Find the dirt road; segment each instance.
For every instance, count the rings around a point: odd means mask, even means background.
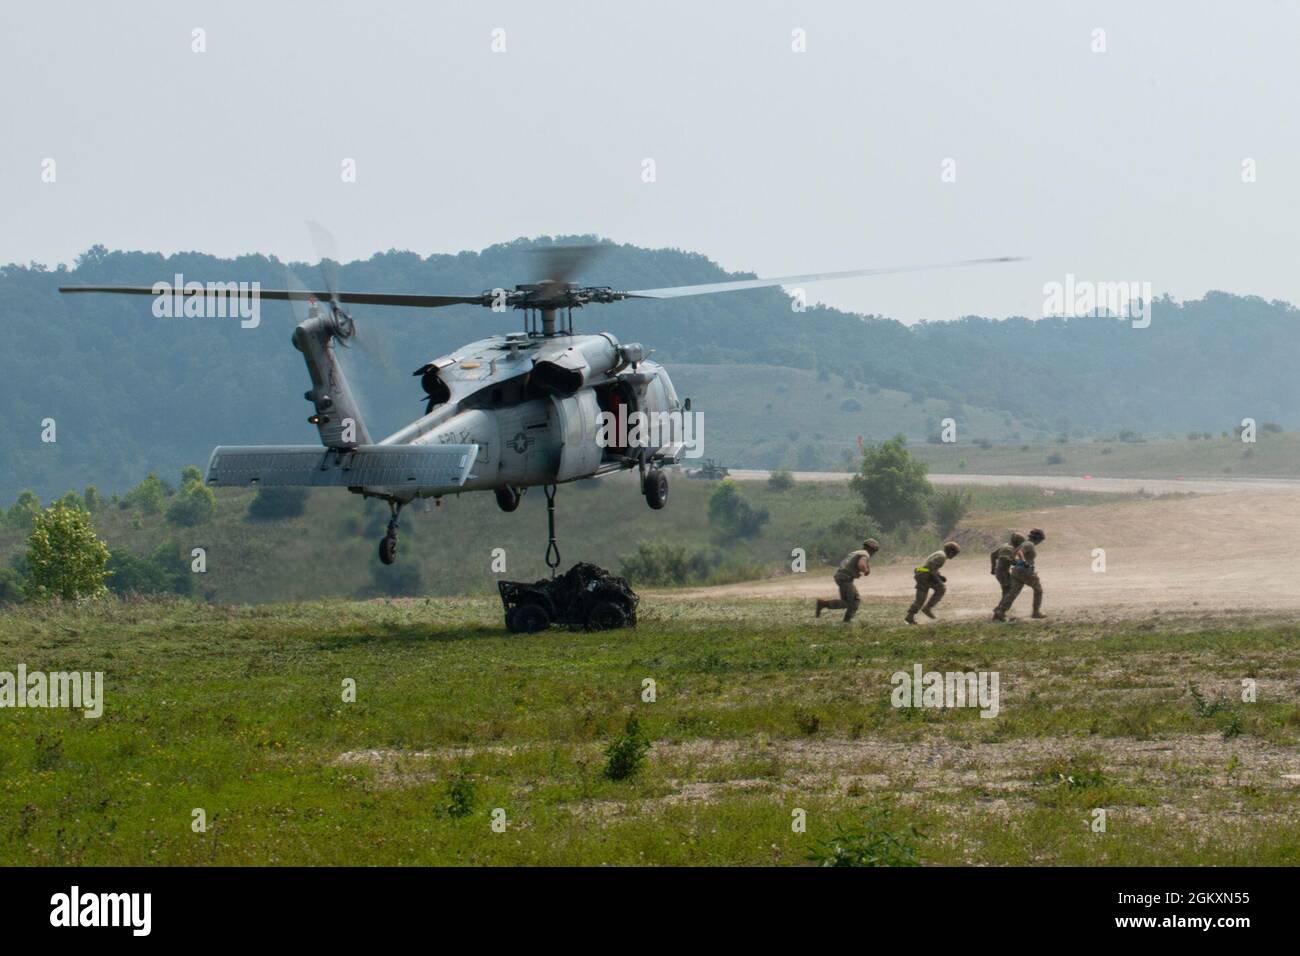
[[[1300,479],[1260,478],[1225,479],[1181,478],[1108,478],[1085,476],[1018,476],[975,474],[928,474],[930,482],[937,485],[976,485],[980,486],[1029,485],[1047,488],[1097,492],[1132,493],[1144,490],[1154,494],[1178,492],[1213,493],[1238,493],[1256,491],[1282,492],[1300,495]],[[850,479],[850,473],[836,472],[792,472],[794,480],[808,482],[841,482]],[[737,481],[766,480],[772,472],[761,470],[731,469],[729,475]]]
[[[1071,615],[1144,616],[1155,610],[1300,610],[1300,565],[1295,558],[1300,535],[1300,483],[1208,481],[1159,482],[1113,478],[1105,489],[1163,491],[1165,483],[1194,497],[1117,502],[1113,505],[1074,506],[1026,513],[1015,520],[1016,527],[1043,526],[1049,537],[1039,549],[1038,569],[1045,588],[1045,612]],[[967,551],[947,565],[948,593],[938,611],[947,619],[987,617],[999,594],[985,553]],[[835,588],[825,570],[758,582],[673,592],[676,599],[758,597],[775,598],[833,596]],[[917,553],[904,563],[878,568],[858,584],[866,605],[898,604],[900,617],[913,592],[911,570],[925,555]],[[1055,484],[1059,479],[959,476],[962,482],[1032,484],[1103,489],[1099,479],[1068,486]],[[1030,593],[1024,591],[1012,614],[1027,617],[1030,610]],[[1105,571],[1094,570],[1096,548],[1104,550]],[[930,476],[939,483],[954,476]]]

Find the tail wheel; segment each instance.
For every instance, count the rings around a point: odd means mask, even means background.
[[[518,490],[509,486],[503,486],[495,490],[496,501],[501,511],[509,513],[513,512],[518,508],[522,498],[522,493]]]
[[[601,601],[596,603],[589,609],[587,617],[587,627],[592,630],[609,630],[623,627],[626,623],[627,617],[622,607],[611,601]]]
[[[512,630],[517,632],[534,633],[544,630],[549,627],[551,622],[550,617],[545,608],[538,604],[531,603],[521,605],[515,609],[508,619],[508,624],[513,623]]]
[[[397,539],[389,535],[381,539],[378,553],[380,561],[386,565],[392,565],[396,560]]]
[[[646,475],[643,486],[643,492],[650,508],[654,510],[660,510],[666,506],[668,495],[668,477],[662,469],[655,468]]]

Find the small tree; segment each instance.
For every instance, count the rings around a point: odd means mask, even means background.
[[[927,503],[934,490],[926,477],[927,466],[907,452],[905,436],[899,435],[881,444],[864,450],[859,472],[851,480],[851,489],[861,497],[863,509],[883,531],[889,532],[899,527],[915,527],[925,522],[927,515]]]
[[[126,494],[125,499],[130,505],[138,505],[145,514],[158,514],[162,509],[162,505],[168,489],[157,475],[151,472],[142,482]]]
[[[106,566],[110,555],[107,547],[96,535],[87,512],[57,503],[36,516],[28,544],[24,590],[30,600],[48,600],[55,597],[67,600],[105,593]]]
[[[105,506],[104,498],[94,485],[89,485],[85,490],[83,496],[86,510],[93,514],[102,510]]]
[[[939,536],[946,539],[956,528],[969,511],[971,496],[967,493],[954,490],[938,492],[931,501],[931,516]]]
[[[32,490],[23,490],[7,513],[8,522],[19,530],[28,531],[32,528],[35,519],[42,511],[40,500]]]
[[[169,507],[166,516],[169,521],[178,525],[189,527],[205,523],[211,519],[215,511],[215,497],[211,489],[199,481],[187,481]]]

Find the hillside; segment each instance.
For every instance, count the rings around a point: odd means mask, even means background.
[[[577,315],[578,328],[608,329],[625,341],[641,341],[679,373],[679,389],[722,416],[713,426],[716,455],[746,465],[828,465],[860,435],[878,437],[900,430],[919,440],[943,417],[954,417],[970,439],[1088,437],[1132,430],[1151,436],[1230,428],[1244,417],[1300,425],[1300,382],[1279,359],[1300,349],[1300,325],[1290,304],[1216,294],[1195,302],[1156,301],[1147,330],[1113,319],[965,319],[910,328],[888,319],[814,307],[796,315],[779,289],[665,302],[630,301]],[[151,468],[172,474],[185,463],[203,463],[214,444],[313,441],[301,359],[288,342],[294,319],[288,306],[264,303],[260,327],[243,330],[234,319],[155,319],[148,299],[57,295],[59,284],[149,284],[179,273],[188,279],[260,281],[265,289],[284,286],[286,265],[258,254],[227,261],[196,253],[164,256],[95,247],[71,269],[11,266],[0,269],[0,312],[7,347],[0,351],[0,500],[31,486],[44,497],[94,481],[107,491],[122,490]],[[346,358],[374,433],[386,434],[418,413],[423,396],[410,374],[422,361],[490,332],[514,329],[517,319],[468,306],[433,311],[356,309],[361,334]],[[518,240],[479,251],[426,257],[396,250],[342,266],[339,282],[344,288],[468,293],[537,277],[536,248],[552,241]],[[580,279],[625,288],[666,286],[734,277],[700,254],[609,244]],[[297,263],[291,268],[302,281],[317,284],[317,270]],[[42,421],[57,422],[57,442],[41,442]],[[841,415],[836,411],[851,397],[862,409]]]

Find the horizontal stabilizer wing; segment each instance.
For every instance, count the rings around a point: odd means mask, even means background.
[[[316,445],[219,446],[211,453],[206,482],[213,486],[326,487],[443,488],[454,491],[464,485],[478,452],[478,444],[442,444],[427,446],[405,445],[363,445],[347,450],[326,449]]]

